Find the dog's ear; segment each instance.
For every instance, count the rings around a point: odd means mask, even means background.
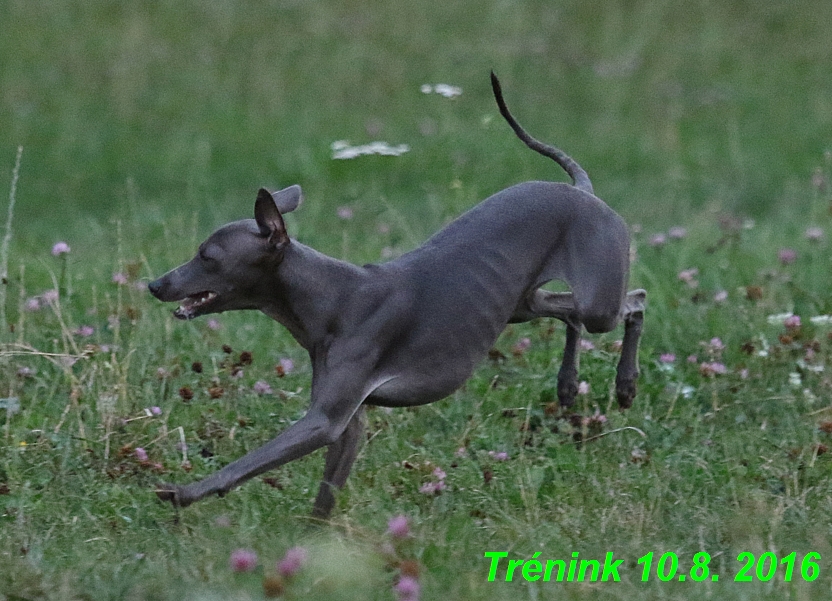
[[[303,193],[301,187],[297,184],[272,193],[271,194],[277,207],[281,214],[285,214],[294,210],[300,205],[303,200]]]
[[[289,237],[281,213],[275,200],[270,192],[264,188],[260,188],[255,205],[255,219],[262,235],[268,238],[269,243],[276,248],[281,248],[285,246],[289,243]]]

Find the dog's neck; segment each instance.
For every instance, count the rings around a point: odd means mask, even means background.
[[[284,255],[271,280],[264,283],[259,309],[286,327],[300,345],[310,352],[323,343],[332,330],[346,296],[354,290],[366,276],[366,270],[349,263],[331,257],[293,240],[284,251]]]

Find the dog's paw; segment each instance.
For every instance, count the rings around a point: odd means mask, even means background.
[[[636,378],[619,379],[616,380],[616,396],[619,407],[623,409],[627,409],[631,407],[637,392]]]
[[[155,491],[159,500],[168,502],[177,507],[184,507],[190,504],[185,495],[182,494],[183,487],[172,484],[163,483],[163,484],[158,485]]]
[[[575,399],[578,393],[578,386],[576,380],[573,378],[569,378],[564,380],[558,379],[557,394],[561,407],[572,407],[575,403]]]

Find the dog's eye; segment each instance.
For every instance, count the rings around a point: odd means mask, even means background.
[[[210,254],[204,248],[200,248],[198,252],[198,256],[200,260],[209,263],[213,263],[218,260]]]

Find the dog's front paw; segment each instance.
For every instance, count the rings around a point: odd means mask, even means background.
[[[186,493],[186,487],[173,484],[164,483],[157,486],[156,491],[157,496],[160,500],[169,502],[176,507],[185,507],[191,504],[194,501]]]

